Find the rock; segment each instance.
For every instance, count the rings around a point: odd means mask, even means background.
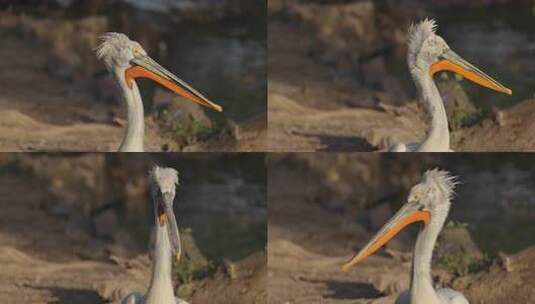
[[[84,260],[104,260],[108,257],[108,253],[106,249],[105,242],[94,238],[90,238],[87,243],[86,247],[76,252],[77,256]]]
[[[532,151],[535,146],[534,126],[535,122],[535,99],[529,99],[518,103],[511,107],[501,110],[505,119],[505,124],[500,126],[495,123],[493,117],[486,118],[481,122],[470,127],[461,129],[452,134],[452,150],[460,151]]]
[[[498,126],[502,127],[506,126],[506,123],[505,112],[496,107],[492,107],[492,116],[494,121]]]
[[[408,252],[404,252],[395,250],[389,248],[385,248],[384,253],[398,261],[405,263],[406,262],[410,262],[412,257],[412,253]]]
[[[33,173],[37,177],[47,181],[50,194],[55,198],[53,202],[61,202],[67,210],[87,215],[100,208],[107,203],[106,194],[102,190],[106,179],[104,169],[105,159],[104,155],[92,154],[79,154],[63,158],[55,157],[52,155],[43,155],[39,157],[23,159],[21,161],[21,167]],[[52,210],[52,206],[45,206],[48,210]]]
[[[364,86],[360,86],[354,85],[353,88],[352,93],[340,94],[340,100],[346,105],[353,107],[361,107],[372,108],[376,106],[376,99],[374,91]]]
[[[184,284],[180,284],[178,288],[177,294],[181,296],[182,298],[186,297],[190,297],[195,291],[196,284],[192,283],[186,283]]]
[[[267,113],[262,115],[256,116],[239,123],[236,122],[230,119],[226,120],[226,126],[222,132],[221,137],[225,137],[225,134],[230,135],[231,138],[223,138],[226,140],[236,140],[241,141],[260,137],[263,133],[267,132]],[[227,133],[224,131],[228,131]]]
[[[532,286],[535,278],[535,246],[531,246],[515,254],[508,256],[511,273],[499,265],[493,265],[488,269],[481,273],[476,274],[463,277],[463,284],[453,284],[453,288],[461,287],[464,288],[463,293],[470,299],[478,299],[478,303],[532,303],[535,298],[535,290]],[[461,280],[457,280],[453,283],[456,283]]]
[[[512,266],[512,262],[510,257],[508,256],[503,252],[499,252],[498,256],[499,256],[501,264],[501,265],[506,272],[511,272],[514,270]]]
[[[112,209],[107,209],[93,217],[93,224],[95,231],[96,236],[104,238],[112,238],[116,229],[118,225],[118,220],[114,210]]]
[[[260,267],[266,263],[266,256],[264,252],[258,252],[238,262],[227,260],[223,261],[227,275],[233,280],[240,279],[244,279],[252,276],[255,272]]]
[[[122,97],[120,92],[117,86],[114,81],[108,73],[104,75],[96,78],[94,85],[94,91],[97,99],[104,101],[113,101],[118,103],[122,101]]]
[[[206,292],[209,290],[219,290],[218,294],[225,294],[225,303],[268,303],[267,298],[266,282],[267,274],[267,265],[265,251],[260,254],[253,254],[254,258],[245,258],[249,261],[257,261],[258,263],[251,263],[251,269],[255,269],[250,277],[233,280],[229,280],[228,277],[221,268],[209,279],[203,282],[203,288],[198,288],[190,299],[192,303],[212,303],[214,292]],[[237,263],[241,265],[243,263]]]
[[[237,265],[231,261],[226,259],[223,261],[225,268],[226,272],[231,279],[234,280],[239,278],[240,276],[240,274],[238,272]]]
[[[385,75],[387,74],[385,61],[382,56],[377,56],[369,60],[364,62],[360,64],[361,72],[364,82],[368,86],[376,87],[380,86]]]
[[[49,73],[57,77],[71,79],[86,78],[91,77],[98,70],[103,69],[103,66],[98,63],[94,52],[87,51],[94,49],[98,43],[98,37],[108,29],[108,21],[106,17],[100,16],[90,16],[85,18],[70,20],[66,20],[55,18],[45,18],[21,17],[18,24],[29,37],[33,39],[37,38],[40,43],[44,44],[49,51],[52,59],[53,64],[48,66]]]
[[[436,250],[436,255],[438,256],[442,255],[459,253],[459,252],[467,254],[471,257],[478,260],[484,257],[481,251],[477,246],[471,237],[469,232],[466,227],[460,227],[450,228],[446,227],[442,232],[440,236],[440,240]]]
[[[390,206],[390,204],[385,202],[385,203],[380,204],[371,208],[367,213],[371,228],[374,231],[379,229],[389,220],[393,213],[392,214],[392,209]]]
[[[150,276],[151,262],[145,254],[132,259],[124,259],[111,256],[111,260],[125,270],[116,276],[104,281],[95,283],[93,287],[98,293],[101,298],[107,303],[109,302],[119,304],[124,297],[132,292],[136,292],[145,291],[150,282]]]
[[[387,94],[388,100],[383,99],[382,102],[387,102],[391,104],[399,105],[408,101],[409,97],[405,89],[401,85],[397,77],[387,74],[385,74],[381,79],[381,87]]]
[[[52,205],[50,209],[46,210],[49,211],[50,215],[57,217],[64,218],[68,218],[70,214],[71,210],[70,210],[64,205],[59,203],[59,204]]]
[[[380,292],[387,295],[396,294],[404,290],[408,289],[409,285],[409,277],[406,273],[396,272],[390,272],[386,271],[378,275],[372,279],[372,283],[375,288]]]
[[[396,295],[389,295],[389,296],[371,300],[370,304],[393,304],[395,303],[398,296]]]
[[[352,68],[348,65],[356,66],[359,60],[363,55],[368,54],[377,47],[379,39],[375,24],[375,6],[373,1],[360,1],[327,6],[320,4],[299,3],[289,7],[289,14],[303,23],[305,27],[309,27],[308,31],[318,41],[312,50],[315,57],[325,62],[334,64],[339,68]]]
[[[75,67],[80,64],[79,57],[78,57],[71,53],[65,52],[60,52],[58,56],[51,56],[46,63],[47,64],[46,69],[49,74],[57,78],[68,81],[72,81],[74,77],[75,71]]]
[[[134,288],[121,286],[116,286],[119,284],[114,284],[110,282],[106,282],[104,283],[96,283],[93,287],[98,293],[102,298],[107,300],[107,302],[116,303],[121,303],[121,301],[135,290]]]
[[[140,247],[137,242],[133,238],[132,233],[128,231],[124,228],[115,227],[112,237],[114,241],[113,245],[109,246],[109,253],[119,256],[131,256],[133,252],[138,252],[145,249]]]

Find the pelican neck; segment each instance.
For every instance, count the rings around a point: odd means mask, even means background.
[[[447,200],[432,211],[430,222],[422,228],[417,238],[413,254],[411,273],[410,291],[411,299],[410,304],[420,304],[439,303],[436,293],[433,287],[433,281],[431,271],[432,254],[439,234],[447,217],[449,210],[450,202]]]
[[[170,242],[167,229],[168,229],[167,225],[160,226],[158,222],[156,222],[155,235],[155,243],[153,257],[153,263],[150,286],[146,296],[146,304],[161,304],[174,303],[175,299],[174,295],[172,279],[172,258]]]
[[[124,74],[125,69],[121,68],[116,70],[114,73],[120,89],[122,93],[124,101],[127,107],[127,125],[119,150],[121,152],[143,152],[144,126],[144,112],[143,105],[138,87],[135,81],[132,81],[132,86],[131,88],[127,85]]]
[[[416,85],[420,94],[420,98],[424,106],[427,113],[429,124],[429,128],[424,139],[418,148],[418,152],[450,152],[450,146],[449,129],[447,116],[443,101],[432,76],[427,73],[417,73],[415,78],[416,80]]]

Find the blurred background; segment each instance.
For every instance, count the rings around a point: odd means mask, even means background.
[[[342,273],[340,267],[352,254],[362,248],[405,202],[410,188],[420,182],[424,172],[435,167],[447,170],[458,177],[459,181],[447,221],[434,252],[433,275],[436,285],[451,287],[464,293],[471,303],[525,303],[535,295],[535,282],[531,278],[535,272],[535,174],[532,168],[535,163],[535,156],[528,154],[487,153],[481,154],[450,153],[446,154],[387,154],[373,155],[369,153],[340,154],[336,153],[296,153],[292,154],[271,154],[268,162],[269,242],[268,251],[269,303],[278,303],[288,301],[294,303],[393,303],[398,293],[408,287],[411,255],[419,225],[411,226],[393,239],[378,253],[349,273]]]
[[[176,168],[181,176],[174,207],[185,253],[179,264],[174,264],[173,275],[176,295],[195,303],[266,303],[265,285],[267,228],[266,173],[263,154],[212,154],[192,153],[187,155],[169,154],[5,154],[0,156],[0,190],[2,198],[0,209],[0,265],[3,270],[0,276],[0,289],[4,303],[89,303],[116,302],[132,291],[146,292],[150,277],[149,240],[154,221],[153,211],[147,180],[149,170],[156,164]]]
[[[470,0],[466,1],[376,0],[315,1],[311,0],[270,0],[268,8],[269,20],[269,80],[270,136],[274,138],[272,150],[310,150],[367,151],[383,148],[387,138],[413,142],[424,134],[427,127],[420,108],[415,104],[416,90],[409,73],[406,61],[407,32],[410,24],[426,18],[434,18],[438,26],[437,34],[443,37],[455,52],[511,89],[513,96],[497,93],[474,84],[448,72],[439,73],[435,78],[446,106],[454,151],[522,151],[535,149],[532,132],[511,139],[511,135],[532,127],[526,112],[532,113],[534,108],[535,66],[535,36],[532,30],[535,20],[535,3],[531,0]],[[296,41],[291,46],[285,43],[289,40]],[[296,119],[295,114],[297,106],[300,114]]]
[[[215,0],[123,0],[9,1],[1,0],[0,5],[0,36],[4,46],[0,54],[5,60],[0,65],[1,108],[0,150],[58,150],[105,151],[114,150],[119,143],[124,123],[124,108],[116,87],[103,64],[97,60],[94,52],[99,36],[108,31],[122,32],[140,43],[151,57],[224,108],[224,113],[215,113],[186,101],[149,80],[138,80],[146,112],[147,138],[150,150],[257,150],[266,127],[266,1]],[[34,134],[23,134],[33,126]]]

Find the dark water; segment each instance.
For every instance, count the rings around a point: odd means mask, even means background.
[[[488,111],[493,106],[505,108],[527,99],[535,96],[535,14],[531,5],[521,4],[472,7],[451,7],[431,10],[431,17],[435,18],[438,24],[438,34],[442,36],[453,50],[466,60],[470,62],[507,87],[511,88],[513,92],[512,96],[492,91],[466,80],[461,81],[463,87],[466,91],[471,101],[484,111]],[[405,58],[389,59],[390,69],[397,75],[401,75],[403,84],[415,95],[415,89],[407,69]]]

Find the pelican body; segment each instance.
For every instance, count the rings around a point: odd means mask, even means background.
[[[163,168],[156,166],[151,172],[149,177],[155,217],[155,241],[154,246],[152,271],[150,284],[145,296],[138,293],[132,293],[123,299],[122,304],[188,304],[188,303],[174,296],[174,291],[172,279],[172,261],[174,256],[179,262],[181,254],[181,245],[179,232],[173,210],[173,203],[178,183],[178,172],[171,168]]]
[[[148,78],[186,99],[220,112],[222,111],[222,107],[212,102],[185,82],[164,68],[151,58],[147,54],[138,42],[130,40],[127,36],[121,33],[117,33],[109,32],[100,37],[101,43],[96,50],[98,58],[103,60],[107,69],[111,74],[121,92],[127,108],[127,124],[126,131],[119,148],[120,152],[143,152],[144,148],[143,144],[144,134],[144,114],[143,105],[138,87],[135,81],[136,78]]]
[[[433,75],[440,71],[450,71],[458,74],[475,83],[487,88],[503,93],[511,95],[513,92],[453,52],[443,38],[435,34],[436,24],[434,20],[426,19],[410,27],[409,32],[407,61],[410,72],[419,93],[419,100],[424,106],[428,115],[429,128],[425,137],[421,143],[414,143],[408,144],[398,143],[389,148],[389,152],[451,152],[448,123],[446,112],[441,96],[433,80]]]
[[[363,261],[378,250],[399,232],[409,224],[417,222],[423,222],[424,226],[419,232],[413,254],[410,284],[410,290],[404,292],[396,299],[396,304],[470,304],[461,293],[448,288],[434,289],[431,271],[432,254],[438,236],[446,220],[450,207],[450,203],[456,183],[455,177],[450,176],[448,172],[435,169],[426,172],[423,177],[422,182],[414,186],[411,190],[407,202],[353,258],[341,267],[343,271],[348,271]]]

